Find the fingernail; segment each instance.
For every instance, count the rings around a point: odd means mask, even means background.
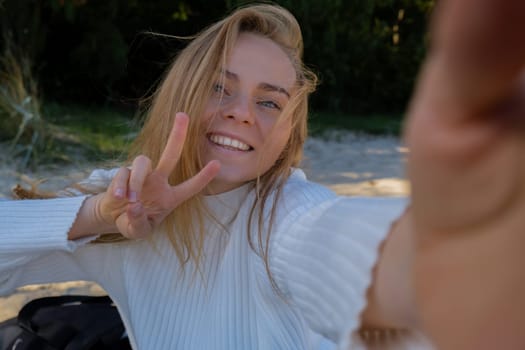
[[[114,192],[114,196],[119,199],[125,198],[124,197],[124,190],[121,188],[117,188]]]
[[[129,196],[128,198],[130,202],[135,202],[137,201],[137,197],[138,197],[136,192],[134,191],[130,191]]]

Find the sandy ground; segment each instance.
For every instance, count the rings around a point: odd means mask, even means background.
[[[333,132],[323,137],[309,139],[305,147],[305,159],[302,167],[310,179],[328,186],[341,195],[376,196],[395,196],[406,195],[409,190],[407,183],[404,179],[404,163],[408,150],[394,137],[374,137],[346,132]],[[34,298],[51,295],[74,294],[86,294],[97,295],[105,293],[98,285],[87,282],[78,281],[55,284],[26,286],[18,289],[12,294],[0,298],[0,322],[16,315],[21,306]],[[33,172],[25,173],[32,179],[49,179],[40,188],[56,189],[85,177],[97,165],[80,162],[63,166],[50,166],[42,167]],[[23,182],[23,176],[15,170],[17,165],[9,156],[6,145],[0,145],[0,199],[9,197],[10,189],[17,183]]]

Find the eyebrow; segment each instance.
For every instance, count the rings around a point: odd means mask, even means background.
[[[282,94],[289,98],[291,97],[290,93],[284,88],[276,85],[264,82],[263,82],[258,85],[259,90],[260,89],[266,91],[273,92],[277,92]],[[221,73],[225,74],[227,79],[231,79],[236,81],[240,81],[238,75],[230,71],[226,70],[221,70]]]

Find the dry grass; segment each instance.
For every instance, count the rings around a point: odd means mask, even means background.
[[[41,108],[39,100],[37,83],[32,72],[32,63],[27,56],[17,50],[10,40],[6,38],[4,49],[0,57],[0,140],[10,140],[13,155],[23,156],[22,166],[26,167],[30,162],[35,160],[45,150],[48,137],[46,130],[46,124],[41,114]]]

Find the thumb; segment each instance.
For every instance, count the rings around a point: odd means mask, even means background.
[[[513,88],[520,71],[525,68],[525,1],[521,0],[444,0],[437,3],[431,29],[432,41],[430,52],[431,61],[440,61],[439,67],[444,68],[435,74],[443,75],[449,82],[447,96],[455,96],[463,105],[472,111],[479,112],[491,107],[506,97]]]
[[[172,187],[173,193],[174,194],[170,197],[173,198],[172,205],[174,209],[177,206],[181,203],[192,197],[201,191],[218,175],[221,166],[219,161],[213,160],[208,163],[199,173],[182,183],[176,186]]]

